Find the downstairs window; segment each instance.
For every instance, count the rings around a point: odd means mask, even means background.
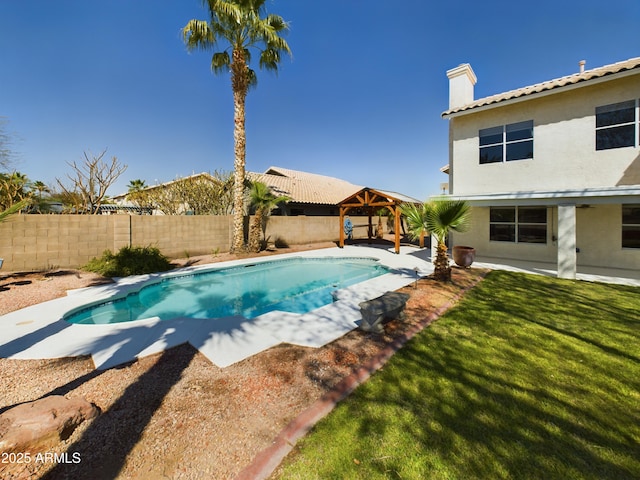
[[[622,205],[622,248],[640,248],[640,205]]]
[[[520,243],[547,243],[547,207],[526,207],[490,207],[490,240],[494,241]]]

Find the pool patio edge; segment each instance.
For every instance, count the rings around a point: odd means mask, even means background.
[[[425,261],[428,251],[409,247],[405,248],[405,255],[397,255],[382,248],[362,246],[351,246],[343,249],[336,248],[295,252],[256,259],[252,258],[190,267],[176,271],[167,272],[166,276],[196,273],[208,269],[271,261],[278,258],[307,257],[362,257],[377,258],[381,263],[394,269],[394,273],[384,275],[341,290],[337,301],[306,314],[289,314],[285,312],[270,312],[250,321],[241,317],[227,317],[218,320],[216,325],[205,320],[178,318],[166,321],[153,318],[127,323],[96,325],[71,324],[63,319],[65,314],[86,304],[110,298],[121,297],[145,283],[163,277],[159,274],[122,278],[113,284],[70,291],[67,296],[15,311],[0,317],[0,322],[6,341],[0,347],[0,357],[19,359],[58,358],[91,354],[95,368],[106,369],[188,342],[198,349],[214,363],[222,368],[280,343],[288,343],[317,347],[332,341],[358,326],[359,312],[353,307],[360,301],[379,295],[385,290],[395,290],[415,280],[417,267],[422,273],[431,265]],[[246,332],[246,338],[233,342],[229,333],[234,329]]]

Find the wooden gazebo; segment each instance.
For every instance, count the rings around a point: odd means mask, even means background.
[[[340,239],[339,244],[340,248],[344,247],[345,238],[344,227],[344,218],[348,211],[355,208],[362,209],[366,211],[368,215],[368,237],[370,240],[373,236],[373,228],[372,219],[376,211],[382,208],[388,208],[394,216],[395,252],[400,253],[400,244],[401,216],[400,205],[404,203],[422,203],[418,200],[401,194],[390,192],[386,192],[369,188],[364,188],[343,200],[339,204],[340,213],[339,217],[340,221]]]

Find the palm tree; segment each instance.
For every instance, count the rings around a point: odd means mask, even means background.
[[[264,217],[280,203],[288,201],[290,197],[282,196],[277,196],[273,194],[267,185],[261,182],[253,182],[250,192],[250,199],[251,205],[255,208],[255,212],[249,235],[249,250],[253,252],[259,252],[261,245],[261,233],[263,230],[263,223]]]
[[[0,208],[4,210],[9,208],[15,203],[32,196],[30,189],[30,183],[28,177],[24,174],[15,171],[11,174],[5,173],[0,173]]]
[[[139,192],[147,187],[145,180],[139,179],[133,179],[135,180],[130,180],[128,187],[128,193],[132,193]]]
[[[234,103],[234,208],[233,239],[230,252],[244,250],[244,198],[246,141],[245,122],[245,101],[248,89],[257,85],[256,72],[249,67],[251,57],[250,48],[257,48],[260,52],[259,67],[277,72],[282,53],[291,53],[288,44],[279,34],[288,30],[288,24],[278,15],[266,14],[265,5],[266,0],[203,0],[209,9],[210,21],[191,19],[183,29],[183,37],[188,49],[214,50],[211,63],[211,68],[215,74],[230,72]],[[218,50],[218,43],[228,44],[224,50]]]
[[[145,180],[139,179],[129,180],[128,191],[125,198],[135,206],[139,208],[141,213],[144,209],[153,210],[153,202],[151,199],[152,193],[147,190],[148,186]]]
[[[38,180],[38,181],[33,182],[32,186],[33,190],[37,191],[38,193],[38,201],[42,200],[42,194],[45,193],[50,193],[50,190],[48,186],[43,182]]]
[[[451,281],[451,271],[447,251],[446,240],[451,230],[461,232],[467,229],[470,216],[470,207],[464,200],[436,199],[421,205],[407,204],[401,205],[402,212],[406,217],[410,234],[414,239],[423,234],[429,233],[434,236],[437,242],[434,264],[434,279],[442,281]]]

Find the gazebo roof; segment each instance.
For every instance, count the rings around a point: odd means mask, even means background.
[[[339,205],[345,207],[369,207],[398,205],[404,203],[413,203],[418,204],[423,203],[421,201],[406,195],[399,193],[380,190],[367,187],[365,187],[339,202]]]

